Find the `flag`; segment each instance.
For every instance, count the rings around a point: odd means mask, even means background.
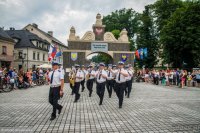
[[[139,52],[140,51],[136,50],[135,54],[138,59],[140,58],[139,53]]]
[[[144,57],[147,57],[147,48],[144,48],[143,51]]]
[[[60,57],[62,54],[61,50],[60,52],[59,50],[56,54],[56,57]]]
[[[140,59],[143,59],[143,48],[140,48],[139,51]]]
[[[50,46],[48,54],[51,54],[53,50],[53,47],[50,43]]]
[[[54,58],[57,52],[57,49],[54,45],[51,55],[51,57]]]

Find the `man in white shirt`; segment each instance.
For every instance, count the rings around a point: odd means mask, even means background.
[[[76,70],[75,77],[75,83],[74,88],[75,98],[74,103],[76,103],[80,98],[79,90],[81,82],[84,78],[84,74],[82,70],[80,70],[80,65],[75,64],[77,65],[75,65]]]
[[[109,98],[111,98],[112,92],[113,86],[114,88],[113,83],[114,85],[113,80],[114,78],[112,72],[111,73],[112,68],[112,64],[109,64],[108,67],[107,74],[107,78],[106,85],[109,96]]]
[[[124,95],[124,93],[126,86],[126,77],[128,77],[128,73],[124,68],[124,62],[120,61],[118,63],[118,71],[114,73],[115,72],[111,71],[116,75],[116,80],[115,78],[116,82],[115,89],[117,96],[119,100],[119,108],[122,108],[123,99]]]
[[[126,78],[126,83],[125,96],[126,94],[128,99],[130,97],[130,93],[132,88],[132,83],[133,71],[131,69],[131,65],[127,65],[126,67],[127,73],[128,71],[128,76]]]
[[[50,120],[54,120],[56,117],[56,110],[58,110],[58,114],[60,114],[62,109],[62,106],[58,104],[58,101],[63,95],[64,80],[64,76],[62,72],[60,71],[58,67],[58,63],[54,62],[52,64],[53,69],[54,70],[49,73],[50,84],[49,99],[49,103],[53,106],[53,110]]]
[[[105,89],[106,80],[107,76],[107,72],[104,70],[105,64],[104,63],[100,63],[99,66],[99,70],[97,74],[96,73],[97,83],[97,87],[96,85],[97,89],[97,95],[99,96],[100,100],[99,105],[102,105],[104,95]]]
[[[81,80],[82,92],[83,92],[85,88],[85,83],[86,73],[86,69],[84,65],[82,65],[81,68],[82,72],[83,70],[84,77],[82,81]]]
[[[88,79],[86,83],[87,88],[89,92],[89,96],[90,98],[93,91],[93,85],[96,73],[94,70],[93,66],[91,65],[90,64],[87,72],[88,76]]]

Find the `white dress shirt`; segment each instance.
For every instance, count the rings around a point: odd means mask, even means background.
[[[52,73],[53,75],[53,79],[51,85],[56,86],[62,85],[61,84],[61,79],[64,79],[64,76],[62,72],[58,69],[57,68],[54,72],[54,74],[52,70],[49,74],[49,78],[51,82]]]
[[[89,79],[94,79],[95,77],[96,72],[93,70],[88,70],[87,73],[93,74],[91,75],[90,75]],[[92,76],[93,75],[95,76]]]
[[[80,82],[84,80],[84,72],[81,70],[77,70],[76,77],[81,77],[81,79],[77,78],[76,78],[75,82]]]
[[[132,71],[128,69],[127,70],[128,76],[126,77],[126,81],[130,81],[132,79],[133,75]]]
[[[111,80],[114,79],[114,75],[111,71],[107,71],[107,80]]]
[[[126,77],[124,75],[120,74],[120,81],[119,78],[119,74],[120,70],[119,68],[116,74],[116,79],[115,79],[117,83],[122,83],[126,82]],[[122,67],[121,72],[123,72],[124,74],[128,74],[128,72],[123,68]]]
[[[105,82],[107,77],[107,72],[104,70],[99,70],[96,76],[97,80],[98,83],[102,83]],[[102,75],[105,75],[106,77],[106,78],[103,78]],[[99,77],[100,77],[100,78],[99,79]]]

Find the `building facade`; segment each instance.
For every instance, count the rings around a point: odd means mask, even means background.
[[[59,51],[63,52],[63,51],[68,49],[68,47],[63,43],[57,39],[53,36],[53,31],[44,32],[44,31],[39,28],[37,24],[33,23],[34,24],[29,24],[22,29],[26,30],[30,31],[30,32],[35,34],[41,38],[45,40],[51,44],[55,46],[56,45],[58,46],[56,47],[60,50]],[[61,57],[57,58],[57,61],[62,64],[63,64],[63,56],[59,56]]]
[[[15,42],[14,41],[3,29],[0,29],[0,67],[6,67],[8,68],[13,65],[13,54]]]
[[[31,68],[35,69],[36,67],[37,66],[43,64],[48,63],[48,51],[50,43],[49,43],[36,35],[26,30],[15,30],[14,28],[10,28],[12,29],[6,31],[7,34],[14,39],[15,43],[16,43],[14,47],[14,64],[13,66],[18,69],[22,68],[25,70],[29,69],[27,68]]]

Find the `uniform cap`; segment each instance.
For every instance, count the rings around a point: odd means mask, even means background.
[[[59,65],[59,63],[57,62],[52,62],[52,65]]]
[[[124,65],[124,62],[120,61],[117,63],[120,65]]]
[[[80,67],[80,65],[79,64],[75,64],[75,67]]]
[[[99,66],[105,66],[105,64],[103,63],[99,63]]]
[[[116,65],[113,65],[113,67],[116,67]]]

